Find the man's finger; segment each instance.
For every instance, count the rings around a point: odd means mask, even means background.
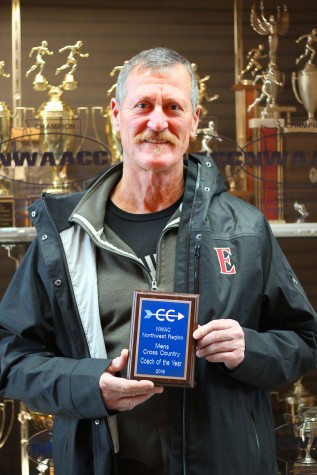
[[[120,356],[113,359],[106,371],[111,373],[115,373],[121,371],[127,366],[128,358],[128,351],[127,349],[123,349]]]

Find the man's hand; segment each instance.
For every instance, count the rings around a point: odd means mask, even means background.
[[[128,349],[123,349],[120,357],[114,358],[112,362],[105,372],[101,376],[99,382],[99,386],[102,398],[106,407],[108,410],[123,411],[132,409],[139,404],[143,403],[152,396],[163,391],[163,387],[155,387],[153,382],[146,380],[137,381],[133,380],[129,380],[115,376],[116,373],[122,370],[127,366],[128,358]]]
[[[234,370],[243,361],[245,354],[245,342],[244,333],[240,325],[237,321],[230,319],[221,319],[211,321],[203,326],[199,326],[193,333],[193,337],[197,341],[196,352],[197,357],[204,357],[210,362],[224,363],[228,369]]]

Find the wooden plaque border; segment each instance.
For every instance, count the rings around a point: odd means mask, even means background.
[[[135,291],[133,298],[130,333],[129,356],[127,372],[128,379],[142,380],[143,379],[149,380],[158,385],[165,386],[186,387],[193,388],[195,385],[195,367],[196,345],[192,335],[198,324],[198,315],[199,295],[182,293],[173,293],[146,291]],[[185,374],[184,378],[174,377],[167,377],[163,375],[149,375],[136,372],[138,353],[138,347],[140,328],[140,318],[141,304],[143,299],[160,300],[184,301],[190,303],[189,318],[187,333],[187,344],[186,358],[184,362],[185,368]]]

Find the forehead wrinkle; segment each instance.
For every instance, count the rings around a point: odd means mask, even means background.
[[[162,98],[163,94],[162,86],[156,85],[152,89],[145,87],[139,92],[141,93],[136,92],[136,96],[135,96],[137,101],[141,100],[147,101],[151,101],[159,99],[157,98]]]
[[[153,89],[146,91],[146,86],[141,89],[140,93],[136,92],[134,96],[130,98],[129,103],[148,102],[154,102],[160,104],[164,104],[175,103],[180,105],[184,107],[186,106],[186,98],[177,89],[172,87],[164,88],[164,85],[154,85]]]

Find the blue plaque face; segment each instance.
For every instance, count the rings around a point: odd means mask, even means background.
[[[128,369],[128,378],[133,379],[148,379],[156,382],[161,385],[177,385],[193,387],[194,383],[194,371],[195,347],[192,334],[197,324],[197,318],[198,296],[189,294],[178,294],[154,292],[135,292],[132,319],[130,341],[130,355]]]

